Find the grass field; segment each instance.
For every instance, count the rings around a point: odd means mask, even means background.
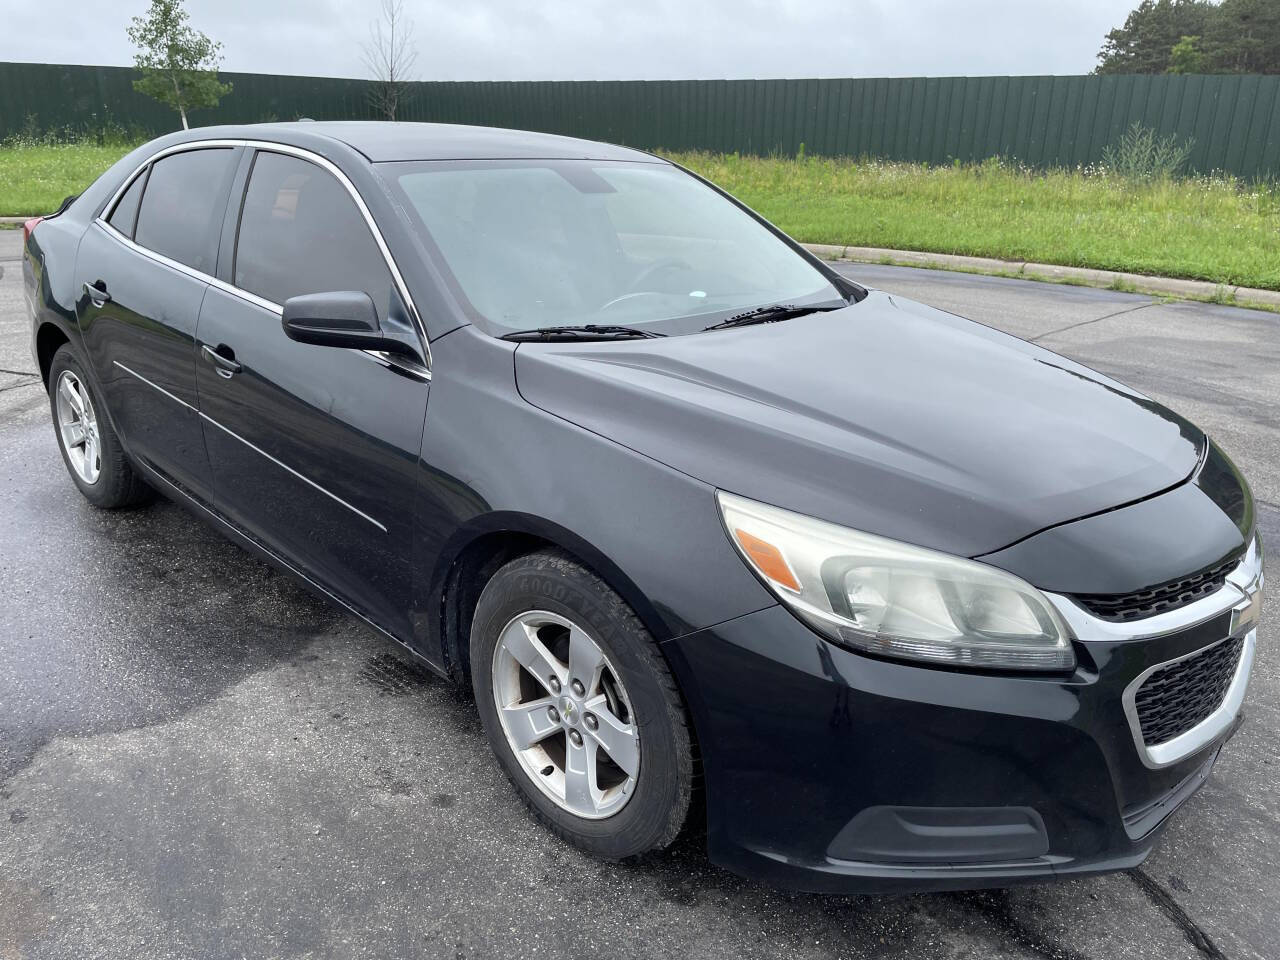
[[[1218,283],[1280,289],[1280,188],[1221,179],[1159,180],[1145,184],[1094,173],[1058,171],[1030,172],[991,162],[977,166],[928,168],[921,165],[812,158],[798,160],[673,153],[672,158],[704,175],[802,241],[952,253],[1207,280]]]
[[[801,241],[975,255],[1207,280],[1216,283],[1280,289],[1280,187],[1242,184],[1225,178],[1132,182],[1092,171],[1031,172],[995,162],[965,167],[936,167],[876,161],[764,158],[684,152],[671,157],[720,184]],[[51,146],[0,146],[0,216],[53,210],[65,195],[78,192],[130,147],[126,146],[55,145]]]
[[[22,146],[0,145],[0,217],[47,213],[55,209],[67,195],[79,193],[114,162],[131,150],[133,145],[101,146],[80,143],[70,144]]]

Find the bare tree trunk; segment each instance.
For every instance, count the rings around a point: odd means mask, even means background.
[[[189,127],[180,89],[177,79],[176,74],[171,74],[171,79],[173,83],[175,94],[175,100],[181,119],[182,125],[184,130],[188,130]]]
[[[381,0],[381,19],[370,24],[370,39],[364,46],[364,60],[374,82],[370,90],[370,104],[375,111],[389,120],[396,120],[400,103],[407,98],[406,84],[410,77],[417,58],[413,35],[413,23],[405,16],[404,0]]]
[[[393,53],[391,64],[391,74],[388,79],[388,101],[387,112],[388,120],[396,121],[397,95],[397,86],[399,78],[396,74],[397,65],[394,61],[394,53],[397,48],[396,41],[396,30],[398,17],[398,10],[393,9],[393,13],[389,17],[389,48]]]

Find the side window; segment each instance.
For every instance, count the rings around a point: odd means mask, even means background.
[[[107,221],[114,228],[126,236],[132,239],[140,200],[150,169],[143,171],[136,177],[122,196]]]
[[[205,148],[170,155],[155,162],[148,177],[138,213],[134,239],[140,245],[209,275],[215,272],[217,244],[223,217],[226,184],[233,172],[233,151],[228,148]]]
[[[298,294],[359,290],[369,294],[383,319],[387,315],[392,287],[391,274],[360,211],[343,185],[321,167],[300,158],[262,151],[256,156],[246,192],[237,237],[233,281],[236,286],[280,305]]]

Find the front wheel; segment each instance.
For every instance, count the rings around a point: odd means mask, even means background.
[[[546,550],[513,560],[497,571],[482,592],[473,621],[470,654],[472,680],[482,724],[501,765],[537,818],[560,836],[594,855],[615,860],[669,845],[679,832],[688,813],[693,775],[692,744],[685,712],[676,684],[653,639],[626,603],[599,578],[564,554]]]
[[[114,430],[70,345],[63,345],[52,358],[49,376],[50,405],[59,447],[69,474],[83,496],[96,506],[103,508],[118,508],[144,503],[155,495],[133,469]]]

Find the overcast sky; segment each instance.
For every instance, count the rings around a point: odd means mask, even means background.
[[[404,0],[414,24],[419,55],[415,78],[439,80],[732,78],[1022,74],[1076,74],[1090,72],[1107,29],[1120,24],[1135,0],[666,0]],[[360,47],[378,10],[378,0],[186,0],[192,24],[224,44],[224,70],[329,76],[364,76]],[[112,64],[131,64],[132,51],[124,32],[129,17],[146,9],[148,0],[0,0],[0,60]]]

